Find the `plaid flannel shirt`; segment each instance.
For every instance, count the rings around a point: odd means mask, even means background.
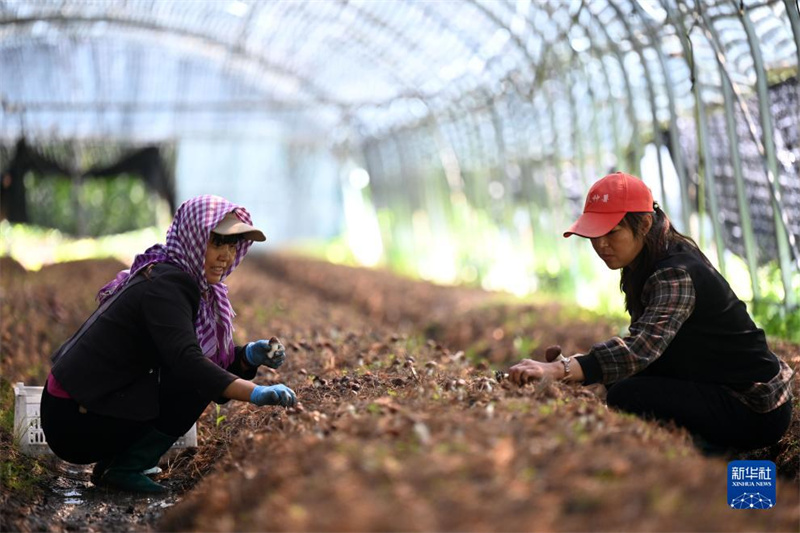
[[[695,309],[696,293],[691,278],[685,270],[677,268],[664,268],[653,273],[643,287],[643,294],[648,303],[642,315],[632,322],[629,328],[629,335],[623,338],[614,337],[604,342],[595,344],[586,355],[593,355],[602,370],[602,383],[612,383],[640,372],[662,355],[683,324]],[[767,383],[755,383],[747,390],[738,392],[726,387],[731,394],[756,412],[768,412],[785,403],[791,396],[792,368],[778,357],[780,365],[779,373]]]

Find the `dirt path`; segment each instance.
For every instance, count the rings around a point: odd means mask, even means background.
[[[90,468],[83,468],[61,462],[57,466],[59,475],[52,480],[47,497],[39,504],[30,509],[30,527],[32,531],[82,531],[95,532],[118,531],[149,531],[166,509],[178,502],[178,496],[173,494],[165,497],[143,497],[131,494],[112,493],[95,487],[89,482]]]
[[[162,464],[166,471],[159,479],[174,490],[167,498],[151,498],[111,493],[90,486],[87,470],[52,462],[45,496],[25,502],[4,491],[2,531],[232,531],[255,530],[296,531],[434,530],[449,531],[593,530],[598,531],[797,531],[800,522],[796,476],[798,424],[781,450],[762,450],[759,458],[773,457],[786,477],[780,483],[777,507],[763,512],[733,511],[726,506],[726,458],[707,458],[696,451],[685,433],[606,410],[599,390],[550,382],[518,389],[494,372],[524,355],[540,356],[545,345],[558,342],[568,351],[585,350],[592,342],[616,333],[615,326],[582,319],[557,306],[487,305],[491,296],[477,291],[436,287],[380,273],[279,257],[248,260],[229,282],[236,313],[237,341],[277,334],[289,346],[287,362],[278,373],[261,369],[258,383],[285,382],[296,391],[303,405],[296,409],[259,408],[234,402],[207,410],[198,425],[199,447]],[[56,329],[69,330],[83,298],[61,284],[77,273],[66,266],[4,287],[3,332],[18,330],[6,317],[27,323],[19,332],[43,353],[52,324],[38,323],[31,313],[56,317]],[[4,349],[3,374],[27,382],[41,375],[26,353]],[[93,276],[91,286],[101,285],[118,265],[72,265]],[[783,344],[777,351],[796,367],[800,364],[800,348]]]

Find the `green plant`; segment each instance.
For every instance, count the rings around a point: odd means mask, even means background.
[[[779,264],[774,261],[758,269],[758,278],[761,294],[759,300],[750,303],[750,311],[757,324],[764,329],[768,335],[786,339],[796,343],[800,342],[800,306],[788,310],[785,304],[785,290]],[[790,277],[791,285],[789,289],[796,295],[800,294],[800,272],[794,272]]]
[[[221,406],[218,404],[216,404],[215,407],[216,414],[215,419],[215,426],[218,427],[220,426],[222,422],[226,419],[226,415],[221,415]]]
[[[13,434],[14,412],[14,395],[13,388],[10,382],[3,378],[0,378],[0,430]]]
[[[78,185],[68,178],[57,176],[45,176],[30,172],[25,178],[25,186],[28,192],[27,203],[31,222],[36,225],[54,228],[71,235],[98,236],[125,232],[150,226],[156,224],[158,202],[154,202],[154,194],[147,190],[141,179],[125,174],[109,179],[89,179]]]
[[[24,497],[29,498],[41,491],[41,484],[44,478],[46,471],[42,463],[35,459],[24,456],[14,449],[0,465],[0,483],[5,489]]]
[[[518,356],[523,357],[529,357],[539,346],[541,342],[537,339],[530,338],[523,336],[515,336],[513,343],[514,348]]]
[[[800,308],[789,311],[780,303],[772,301],[759,301],[751,304],[751,308],[753,317],[757,324],[763,328],[768,335],[785,339],[795,343],[800,343]]]

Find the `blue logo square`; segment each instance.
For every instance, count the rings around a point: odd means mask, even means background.
[[[728,462],[728,482],[727,499],[729,507],[733,509],[770,509],[776,505],[776,492],[777,474],[776,465],[771,461],[763,461],[742,460]]]

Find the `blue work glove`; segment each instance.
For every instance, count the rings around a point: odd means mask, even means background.
[[[296,394],[289,388],[282,384],[268,386],[257,386],[252,392],[250,398],[250,402],[258,406],[271,405],[280,405],[286,407],[293,407],[296,403]]]
[[[276,370],[284,363],[286,355],[284,347],[276,337],[273,337],[269,340],[261,340],[248,343],[245,349],[245,356],[249,364],[253,366],[265,365]]]

